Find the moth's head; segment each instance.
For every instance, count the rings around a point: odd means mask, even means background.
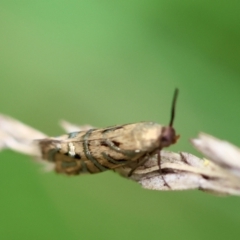
[[[176,135],[175,129],[171,126],[166,126],[168,127],[163,127],[162,132],[160,136],[160,140],[159,138],[161,148],[170,146],[171,145],[177,142],[177,141],[180,136],[178,135]]]
[[[162,128],[162,131],[159,139],[161,148],[170,146],[171,145],[177,142],[177,141],[180,136],[178,134],[177,136],[174,127],[173,129],[173,124],[175,115],[175,111],[176,101],[178,93],[178,89],[176,89],[174,93],[173,101],[172,103],[171,116],[169,126],[165,127]]]

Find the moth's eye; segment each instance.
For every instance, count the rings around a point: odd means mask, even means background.
[[[162,142],[168,142],[170,140],[166,137],[164,135],[161,139]]]

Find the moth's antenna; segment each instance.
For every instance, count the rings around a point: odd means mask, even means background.
[[[174,121],[175,113],[176,102],[178,94],[178,92],[179,92],[177,88],[175,90],[173,99],[172,104],[171,113],[171,117],[170,121],[169,126],[172,127]]]

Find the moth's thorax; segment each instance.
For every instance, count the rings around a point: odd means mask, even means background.
[[[163,126],[162,126],[159,124],[152,122],[143,122],[135,124],[130,134],[132,135],[133,139],[134,142],[135,140],[136,148],[141,149],[141,151],[144,151],[149,152],[154,149],[158,148],[160,146],[159,139],[160,136],[162,131]]]

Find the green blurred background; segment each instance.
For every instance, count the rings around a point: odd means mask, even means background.
[[[77,124],[89,124],[100,127],[146,120],[167,124],[169,120],[171,100],[175,86],[180,89],[175,126],[182,139],[170,150],[179,151],[187,151],[199,155],[189,144],[189,138],[196,136],[200,130],[240,145],[239,133],[240,45],[240,1],[178,1],[144,0],[104,1],[50,0],[32,1],[28,0],[16,1],[0,0],[0,111],[24,122],[50,135],[56,136],[63,133],[57,122],[62,118]],[[68,177],[51,173],[42,174],[41,167],[28,157],[9,151],[5,151],[0,154],[1,179],[0,184],[0,239],[7,239],[204,239],[238,239],[240,234],[239,197],[227,197],[219,198],[199,191],[161,192],[144,190],[138,185],[110,172],[89,176]]]

